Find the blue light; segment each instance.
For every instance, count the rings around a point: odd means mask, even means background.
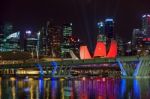
[[[56,72],[57,68],[57,62],[53,61],[50,63],[53,68],[54,66],[54,69],[52,71],[52,76],[54,76]]]
[[[133,74],[134,78],[135,77],[137,76],[140,69],[142,62],[142,58],[139,62],[138,64],[137,62],[136,68]]]
[[[113,19],[105,19],[105,21],[113,21]]]
[[[39,92],[41,93],[43,91],[44,87],[44,83],[43,79],[39,79]]]
[[[123,67],[123,65],[120,60],[119,58],[116,60],[121,70],[121,72],[123,76],[127,76],[127,74]]]
[[[51,86],[52,90],[55,90],[57,87],[57,79],[55,78],[51,78]]]
[[[41,65],[42,64],[37,64],[34,66],[39,67],[37,68],[41,71],[39,72],[42,77],[44,74],[43,69]]]
[[[133,82],[133,88],[134,92],[133,90],[134,94],[134,98],[136,99],[140,99],[140,89],[139,84],[137,80],[138,79],[134,79]]]
[[[120,91],[121,93],[121,97],[124,97],[126,90],[126,79],[121,79],[121,87]]]
[[[101,27],[105,26],[104,25],[103,22],[98,22],[97,25]]]

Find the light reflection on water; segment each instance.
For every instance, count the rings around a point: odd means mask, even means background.
[[[38,79],[28,78],[24,79],[10,78],[0,78],[0,99],[150,99],[150,79],[123,79],[103,78],[87,78],[81,79],[83,78],[73,79],[54,79],[56,78],[50,79]]]

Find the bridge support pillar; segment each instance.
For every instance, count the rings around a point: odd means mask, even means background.
[[[46,65],[45,67],[47,75],[51,74],[50,73],[49,69]]]
[[[51,75],[54,76],[55,76],[56,72],[58,67],[57,62],[54,61],[49,64],[54,68],[52,71]]]
[[[37,66],[40,71],[39,73],[41,77],[42,75],[43,77],[44,73],[43,70],[42,65],[38,63],[37,65],[36,63],[36,68]]]
[[[59,68],[58,75],[61,75],[62,71],[62,67],[64,66],[60,66]]]
[[[121,73],[123,76],[127,76],[127,74],[123,67],[123,65],[120,60],[121,59],[118,59],[116,60],[121,70]]]
[[[139,59],[139,62],[136,66],[136,68],[133,74],[133,77],[136,77],[137,76],[142,63],[142,58],[140,61]]]

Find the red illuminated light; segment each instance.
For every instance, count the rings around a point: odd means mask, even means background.
[[[91,56],[87,47],[88,46],[80,46],[80,58],[83,59],[91,59]]]
[[[106,55],[106,47],[104,42],[97,42],[96,47],[94,53],[94,57],[105,57]]]
[[[148,38],[143,38],[143,41],[147,41],[150,42],[150,37]]]
[[[108,54],[107,55],[108,58],[115,58],[117,55],[117,42],[115,40],[111,40],[111,43]]]
[[[94,52],[94,56],[92,57],[100,57],[115,58],[117,55],[117,42],[115,40],[111,40],[110,49],[109,47],[109,51],[110,52],[106,53],[106,46],[104,42],[97,42],[96,47]],[[83,59],[91,59],[91,56],[87,47],[88,46],[81,46],[80,49],[80,58]]]

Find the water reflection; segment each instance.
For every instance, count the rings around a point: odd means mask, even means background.
[[[118,87],[117,87],[119,84],[119,80],[112,79],[108,78],[109,79],[103,78],[97,78],[99,79],[86,80],[82,80],[76,81],[75,86],[76,84],[75,88],[77,89],[76,91],[77,95],[77,99],[93,99],[91,98],[96,99],[106,99],[104,98],[111,99],[116,99],[117,95],[118,90],[117,92]]]
[[[54,79],[56,78],[50,79],[35,79],[31,78],[19,79],[14,78],[10,77],[12,78],[0,78],[0,99],[149,99],[150,97],[150,79],[124,79],[104,78],[87,78],[69,79]]]
[[[120,86],[121,84],[120,89],[120,98],[123,99],[125,95],[126,91],[126,79],[121,79],[121,83]]]
[[[134,79],[133,82],[133,95],[134,93],[133,97],[136,99],[140,99],[140,87],[138,81],[139,80]]]
[[[51,83],[51,87],[50,85],[51,89],[50,87],[51,91],[51,99],[57,99],[57,95],[58,91],[57,93],[58,89],[57,91],[58,87],[58,81],[56,79],[52,79],[50,83]]]

